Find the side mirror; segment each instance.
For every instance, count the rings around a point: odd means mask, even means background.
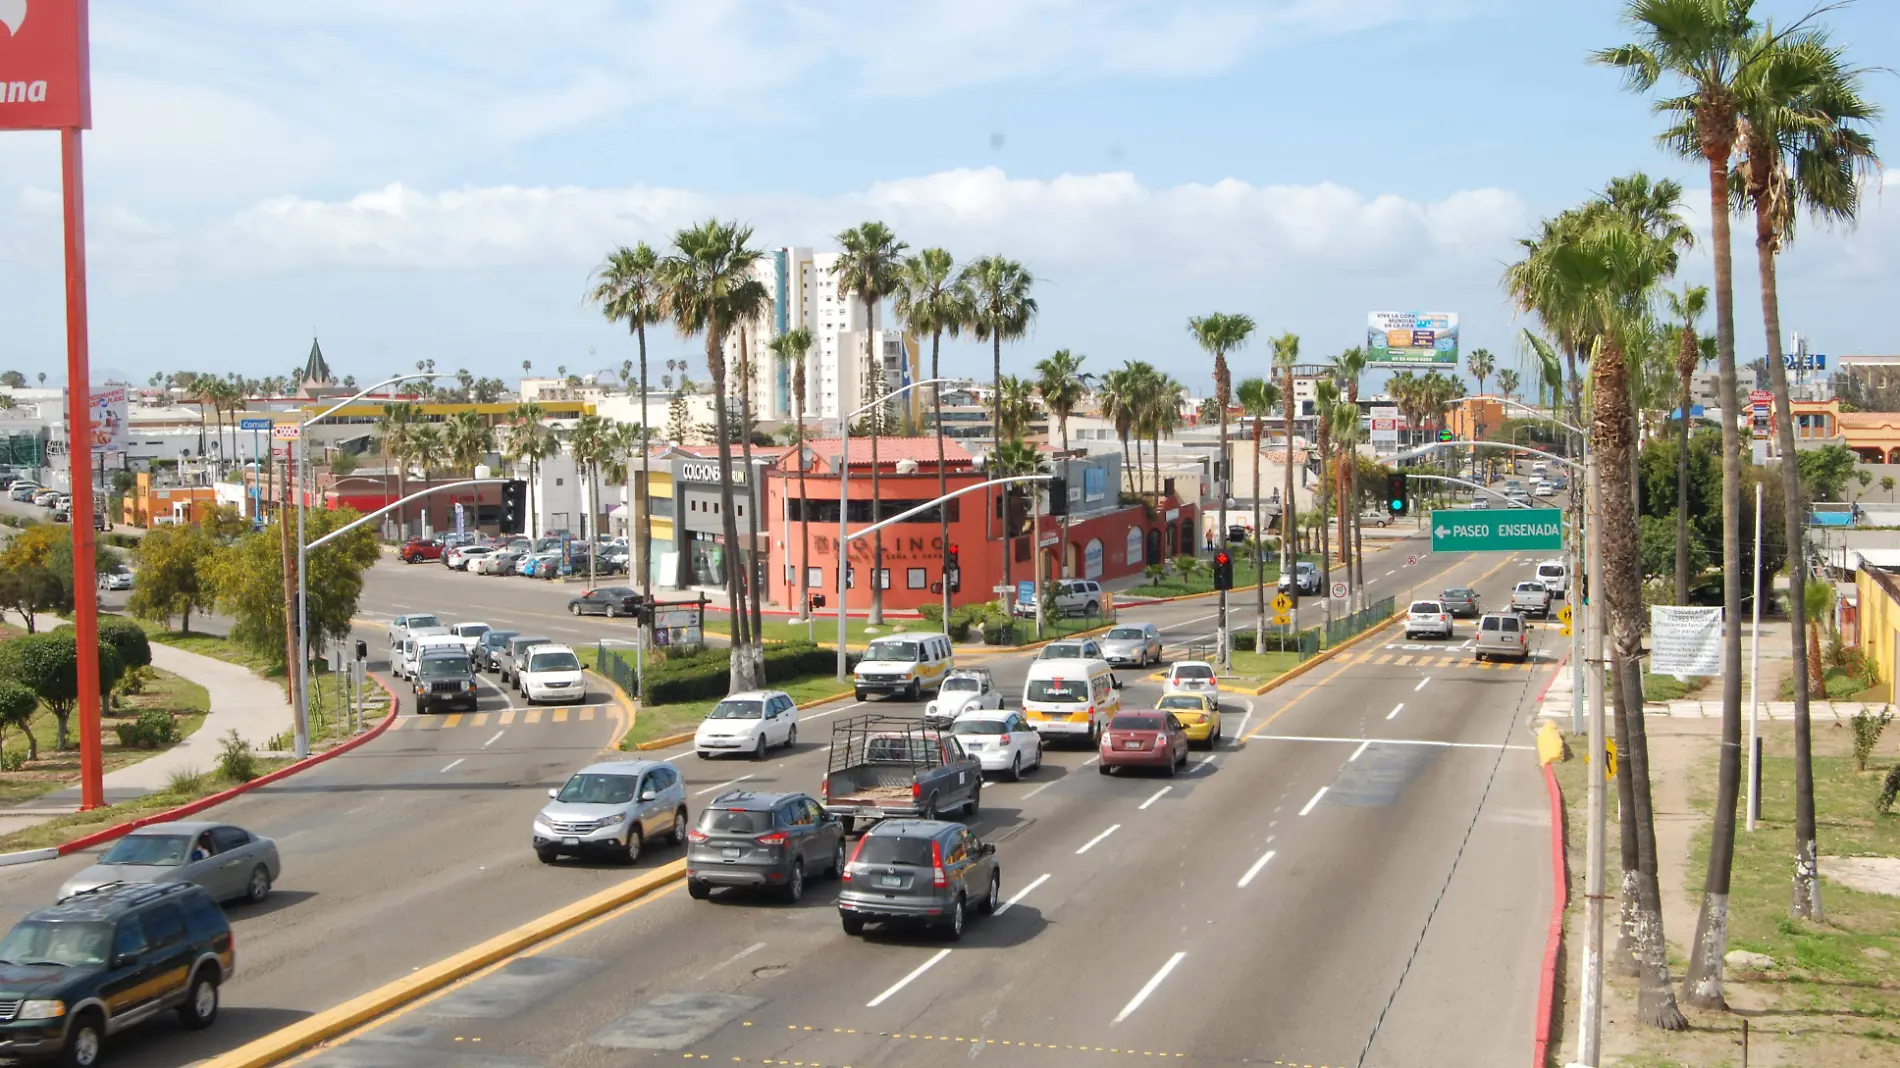
[[[137,965],[140,959],[138,954],[134,953],[114,954],[111,960],[111,966],[116,969],[129,967]]]
[[[1118,678],[1114,678],[1111,680],[1113,689],[1118,690],[1123,689],[1123,685]]]
[[[991,856],[995,854],[997,850],[996,846],[991,843],[982,843],[979,847],[979,851],[980,855]]]
[[[648,802],[653,801],[657,799],[658,795],[657,791],[649,789],[641,793],[639,797],[639,801]]]
[[[549,798],[554,799],[558,797],[558,790],[554,788],[550,788],[547,792]]]

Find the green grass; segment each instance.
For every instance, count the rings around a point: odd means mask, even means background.
[[[182,805],[236,785],[214,771],[200,777],[185,790],[164,790],[119,804],[64,816],[0,837],[0,852],[51,847],[139,817]],[[288,764],[291,760],[259,758],[255,766],[260,776]]]
[[[1706,679],[1692,677],[1686,682],[1680,681],[1673,676],[1645,673],[1643,677],[1643,694],[1645,702],[1664,702],[1684,699],[1689,694],[1697,691],[1706,683]]]
[[[122,698],[120,706],[102,717],[103,769],[108,773],[149,758],[162,750],[119,747],[116,725],[135,720],[141,712],[154,708],[172,712],[178,727],[180,740],[198,730],[209,710],[208,694],[202,686],[169,672],[153,669],[154,678],[143,693]],[[29,727],[38,743],[41,759],[16,772],[0,773],[0,804],[17,804],[78,783],[80,772],[76,716],[71,725],[74,749],[56,750],[57,724],[54,715],[43,711],[34,718]],[[7,732],[4,750],[23,754],[29,749],[25,735],[16,730]]]
[[[815,628],[816,644],[836,648],[837,632],[837,619],[821,610],[816,614],[815,627],[802,622],[779,619],[763,620],[763,636],[767,641],[786,642],[805,642]],[[846,618],[846,647],[864,645],[874,638],[892,635],[900,626],[906,633],[926,633],[940,630],[920,617],[889,617],[882,626],[872,628],[862,619]],[[727,615],[708,612],[706,634],[730,638]]]
[[[1298,652],[1270,651],[1262,653],[1247,651],[1236,651],[1231,654],[1234,678],[1223,677],[1221,681],[1234,685],[1247,686],[1260,686],[1302,663]]]
[[[1197,569],[1191,581],[1182,581],[1170,562],[1168,574],[1162,581],[1141,584],[1125,591],[1128,595],[1146,597],[1171,597],[1213,592],[1212,568],[1203,560],[1203,566]],[[1257,572],[1253,562],[1237,556],[1234,565],[1234,589],[1236,593],[1242,590],[1252,591],[1257,582]],[[1269,600],[1280,575],[1278,564],[1269,563],[1264,568],[1264,581],[1269,589]],[[1300,558],[1318,563],[1318,555],[1307,555]]]
[[[1887,686],[1854,674],[1843,668],[1830,667],[1823,670],[1827,700],[1861,699],[1885,702]],[[1794,700],[1794,681],[1791,676],[1782,679],[1779,690],[1779,700]],[[1810,693],[1811,699],[1819,699],[1820,695]],[[1872,692],[1872,697],[1860,696]]]
[[[285,674],[282,665],[249,651],[228,638],[200,633],[185,634],[151,622],[140,622],[150,640],[189,652],[245,667],[263,676],[280,678]]]
[[[621,739],[621,750],[634,750],[639,744],[696,728],[720,699],[715,698],[702,701],[639,707],[633,725]],[[805,676],[785,681],[774,681],[770,687],[785,691],[799,704],[851,691],[850,683],[839,683],[832,673]]]

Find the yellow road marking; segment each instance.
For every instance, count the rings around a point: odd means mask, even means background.
[[[592,721],[595,717],[596,709],[592,707],[588,707],[580,710],[580,720],[584,722]]]
[[[1394,666],[1403,666],[1409,664],[1412,660],[1412,656],[1408,655],[1400,655],[1394,662]]]
[[[388,729],[394,731],[402,728],[410,721],[412,717],[403,717],[399,716],[395,721],[393,721]]]
[[[473,728],[483,726],[487,723],[489,713],[475,713],[470,724]]]
[[[525,714],[525,722],[528,724],[537,724],[541,721],[543,710],[538,708],[529,708]]]
[[[568,710],[565,708],[558,708],[553,711],[553,721],[559,723],[568,721]]]
[[[516,710],[510,707],[499,714],[498,725],[505,726],[511,725],[514,721],[516,716]]]
[[[1393,654],[1382,654],[1374,662],[1375,664],[1382,665],[1393,662]]]
[[[463,719],[463,714],[457,713],[452,713],[444,720],[442,725],[444,729],[458,727]]]

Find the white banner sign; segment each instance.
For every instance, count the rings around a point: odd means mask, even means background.
[[[1693,677],[1712,677],[1720,675],[1722,670],[1721,642],[1722,610],[1716,607],[1694,607],[1655,605],[1651,608],[1651,662],[1649,670],[1654,674]]]

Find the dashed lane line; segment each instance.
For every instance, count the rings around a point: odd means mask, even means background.
[[[996,911],[996,915],[1001,915],[1017,904],[1033,891],[1051,878],[1050,874],[1044,873],[1033,880],[999,906]]]
[[[1404,703],[1400,703],[1385,717],[1387,721],[1394,720],[1404,707]]]
[[[1168,960],[1148,981],[1123,1008],[1111,1023],[1120,1024],[1141,1007],[1144,1003],[1186,956],[1185,951],[1177,951]]]
[[[1275,851],[1269,850],[1250,866],[1237,882],[1237,888],[1245,889],[1260,872],[1275,857]]]
[[[1308,815],[1325,795],[1328,792],[1329,786],[1322,786],[1302,808],[1297,815],[1304,817]]]
[[[749,774],[695,791],[695,796],[703,796],[707,794],[716,792],[754,778],[754,774]]]
[[[1138,810],[1145,810],[1172,790],[1172,786],[1164,786],[1143,802],[1138,808]]]
[[[1075,851],[1076,856],[1085,854],[1120,828],[1120,824],[1112,825]]]
[[[876,1008],[903,989],[951,954],[952,950],[944,948],[867,1003],[867,1008]]]

